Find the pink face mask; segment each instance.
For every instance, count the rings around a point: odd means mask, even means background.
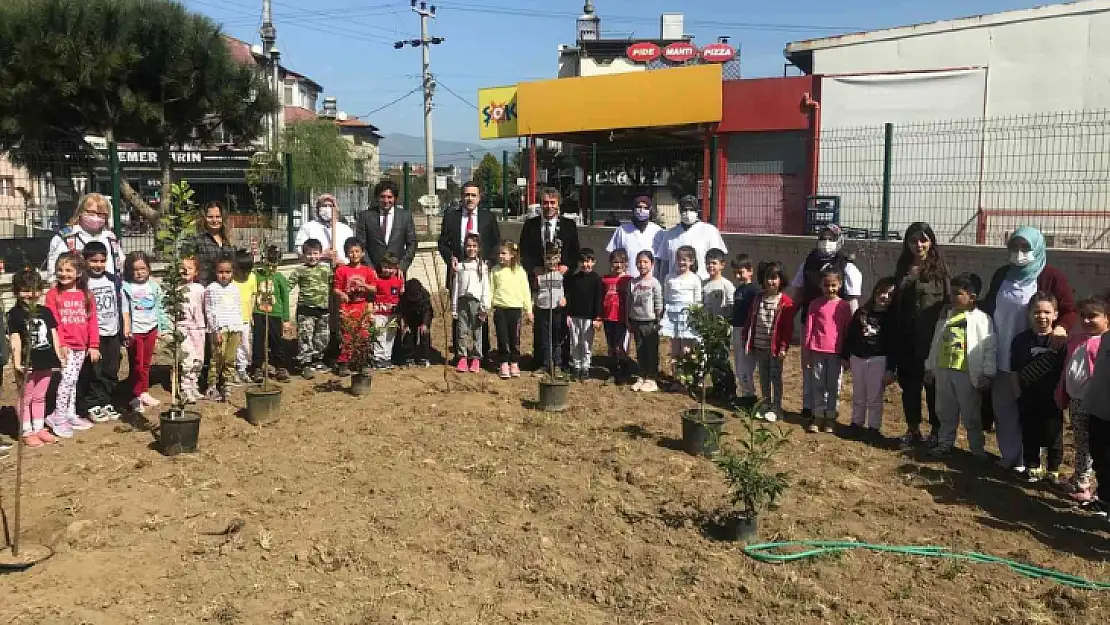
[[[98,231],[104,228],[106,221],[104,217],[94,214],[83,214],[80,219],[80,224],[84,230],[94,232]]]

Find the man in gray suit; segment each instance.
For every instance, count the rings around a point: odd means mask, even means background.
[[[359,215],[354,236],[363,244],[368,262],[376,267],[388,251],[400,259],[400,270],[405,274],[413,261],[417,251],[417,241],[413,216],[409,210],[395,206],[398,194],[395,184],[387,179],[376,184],[374,191],[378,204]]]

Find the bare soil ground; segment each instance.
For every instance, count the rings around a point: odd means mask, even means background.
[[[58,554],[30,572],[1,576],[0,623],[334,623],[338,624],[619,623],[995,623],[999,624],[1106,623],[1110,597],[1017,576],[1003,568],[860,552],[786,565],[761,564],[745,557],[736,544],[718,540],[705,521],[723,502],[724,486],[711,462],[678,452],[679,412],[694,402],[678,394],[639,395],[596,379],[573,387],[569,412],[553,415],[535,412],[536,377],[504,382],[489,373],[461,376],[437,367],[376,375],[371,396],[355,399],[322,378],[285,385],[281,421],[259,429],[236,415],[245,402],[240,388],[229,405],[203,404],[201,453],[165,459],[151,448],[151,433],[123,425],[103,425],[60,445],[27,452],[23,539],[53,545]],[[1109,579],[1107,521],[1085,516],[1045,488],[1026,486],[961,454],[945,464],[828,435],[806,435],[794,419],[784,465],[793,483],[780,507],[761,518],[763,539],[845,539],[894,544],[926,544],[990,553],[1097,579]],[[14,461],[0,462],[3,506],[12,519]],[[787,410],[799,410],[798,368],[795,356],[787,364]],[[893,438],[905,428],[891,393],[884,433]]]

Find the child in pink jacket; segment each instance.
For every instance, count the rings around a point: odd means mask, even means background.
[[[76,393],[79,376],[87,356],[93,362],[100,361],[99,342],[100,337],[95,302],[87,287],[87,276],[83,257],[74,253],[64,253],[57,260],[55,266],[57,283],[47,292],[45,304],[56,320],[61,352],[62,377],[58,387],[55,412],[46,418],[46,423],[55,435],[64,438],[72,438],[74,430],[83,431],[94,427],[92,422],[76,415]]]

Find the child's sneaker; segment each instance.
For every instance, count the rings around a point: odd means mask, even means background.
[[[658,392],[659,390],[658,384],[654,380],[648,379],[643,384],[641,387],[641,392],[650,393]]]
[[[115,406],[111,404],[102,407],[102,414],[110,421],[118,421],[121,417],[120,413],[116,410]]]
[[[518,363],[510,363],[510,373],[513,378],[517,378],[521,377],[521,371]]]
[[[289,373],[286,369],[282,368],[278,368],[275,373],[274,377],[277,381],[282,383],[286,383],[290,381],[290,377]]]
[[[471,373],[477,373],[481,370],[480,360],[477,358],[470,358],[469,371]]]
[[[306,380],[313,380],[315,377],[315,368],[308,364],[304,364],[301,369],[301,377]]]
[[[456,367],[456,373],[467,373],[469,370],[467,360],[465,357],[460,357]]]
[[[821,429],[818,424],[817,419],[810,419],[806,427],[806,432],[811,433],[818,433]]]
[[[46,424],[55,436],[63,438],[72,438],[74,434],[72,429],[66,420],[65,420],[52,415],[46,418]]]
[[[631,391],[638,392],[642,391],[643,385],[645,380],[639,377],[631,386]]]
[[[138,414],[143,414],[145,408],[143,403],[139,398],[135,398],[130,401],[128,405],[130,410]]]
[[[67,417],[67,422],[74,431],[86,431],[93,428],[94,424],[88,420],[75,415],[71,417]]]
[[[210,401],[214,402],[219,403],[223,401],[223,394],[216,388],[209,388],[205,398]]]
[[[499,370],[499,377],[502,379],[509,379],[511,376],[511,371],[509,363],[501,363]]]
[[[145,406],[150,407],[156,407],[161,405],[161,401],[155,398],[148,393],[150,392],[143,392],[138,398]]]
[[[1085,488],[1077,488],[1076,491],[1069,495],[1072,500],[1084,503],[1095,500],[1095,496],[1091,488],[1089,486]]]
[[[926,447],[934,447],[939,444],[939,440],[937,434],[934,432],[929,432],[931,433],[924,438],[924,443]]]
[[[1038,483],[1044,479],[1047,473],[1045,469],[1038,467],[1034,467],[1027,470],[1024,476],[1028,484],[1029,483]]]
[[[430,366],[430,361],[427,359],[421,359],[417,361],[416,362],[416,366],[423,368],[429,368]]]
[[[950,454],[953,448],[950,445],[938,443],[928,450],[928,454],[933,457],[938,458],[945,458]]]
[[[46,444],[55,444],[58,442],[58,438],[53,435],[47,430],[44,428],[31,435],[38,438],[42,442]]]
[[[823,420],[823,425],[822,429],[824,433],[831,434],[835,432],[835,428],[836,422],[835,418],[828,417]]]
[[[245,370],[240,370],[236,374],[238,378],[238,385],[247,385],[252,383],[252,380],[249,374]],[[228,382],[231,385],[236,385],[236,382],[233,380]]]
[[[902,450],[909,450],[919,445],[924,441],[919,431],[913,430],[909,430],[900,438],[900,446]]]
[[[762,419],[770,423],[774,423],[777,422],[778,418],[777,412],[774,410],[766,410],[762,415]]]
[[[31,433],[22,436],[23,444],[27,447],[34,448],[43,447],[46,443],[35,433]],[[10,447],[4,443],[0,443],[0,452],[6,451]]]
[[[88,418],[95,423],[102,423],[108,421],[108,419],[103,413],[103,408],[99,406],[94,406],[89,409],[88,414]]]
[[[345,363],[337,363],[334,374],[338,377],[349,377],[351,374],[349,366]]]

